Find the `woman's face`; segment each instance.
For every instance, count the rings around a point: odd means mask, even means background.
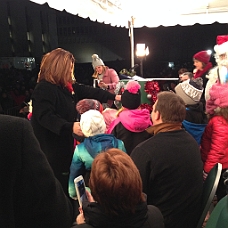
[[[98,74],[102,74],[103,72],[103,66],[96,66],[96,68],[95,69]]]
[[[197,70],[201,70],[202,72],[203,68],[203,63],[195,59],[194,60],[194,65]]]

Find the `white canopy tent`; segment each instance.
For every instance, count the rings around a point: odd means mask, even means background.
[[[189,0],[191,1],[183,0],[141,0],[137,1],[133,0],[66,0],[62,1],[54,0],[29,0],[31,1],[40,4],[48,3],[50,7],[61,11],[65,9],[69,13],[85,18],[89,18],[93,21],[96,21],[114,26],[129,28],[130,39],[131,43],[131,66],[134,66],[134,45],[133,28],[139,28],[144,26],[149,27],[168,26],[183,25],[181,26],[194,25],[195,23],[204,24],[211,24],[215,22],[224,23],[228,23],[228,0]]]

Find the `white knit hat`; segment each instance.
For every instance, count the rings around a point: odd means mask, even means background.
[[[94,69],[98,66],[104,66],[104,61],[103,63],[102,58],[101,60],[97,54],[93,54],[92,57],[92,65]]]
[[[106,125],[103,116],[99,111],[95,110],[89,110],[87,111],[81,115],[80,124],[81,129],[83,133],[85,136],[86,137],[95,136],[93,135],[101,134],[105,133],[106,127]]]

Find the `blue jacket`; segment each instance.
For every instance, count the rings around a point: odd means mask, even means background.
[[[200,124],[194,123],[184,120],[182,123],[183,126],[188,133],[192,135],[195,140],[196,140],[199,145],[200,145],[202,136],[204,132],[205,128],[207,124]]]
[[[70,169],[69,181],[68,190],[70,197],[75,198],[76,196],[76,192],[74,184],[74,180],[77,176],[85,174],[87,170],[90,170],[91,168],[92,163],[96,155],[103,151],[104,151],[110,148],[117,148],[125,152],[126,152],[126,150],[123,141],[122,141],[118,139],[114,136],[110,134],[99,134],[94,136],[86,138],[85,139],[82,143],[76,146],[71,164]]]

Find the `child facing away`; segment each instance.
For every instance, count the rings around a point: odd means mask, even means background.
[[[192,135],[200,146],[201,140],[201,138],[207,123],[207,119],[206,115],[204,111],[203,104],[201,101],[201,99],[203,92],[204,88],[203,87],[203,81],[200,77],[196,79],[189,79],[183,82],[178,84],[175,88],[175,91],[177,95],[181,97],[184,101],[186,106],[186,115],[185,119],[182,123],[182,124],[186,131]]]
[[[207,176],[207,175],[214,166],[215,164],[220,163],[222,164],[222,172],[220,180],[218,185],[217,192],[217,197],[219,201],[226,193],[226,189],[224,183],[224,179],[222,178],[223,174],[228,168],[228,98],[227,100],[228,94],[228,84],[224,84],[216,83],[211,88],[209,92],[210,98],[206,102],[206,111],[209,117],[209,121],[205,129],[204,133],[202,137],[201,146],[201,157],[204,164],[204,180]]]
[[[132,151],[138,144],[152,136],[145,130],[145,129],[152,125],[151,119],[150,118],[150,114],[149,110],[140,108],[141,100],[140,84],[136,81],[130,80],[126,85],[125,89],[121,97],[122,108],[119,110],[117,118],[111,123],[107,133],[112,134],[123,141],[128,154],[130,155]]]
[[[70,197],[75,198],[76,196],[76,192],[74,184],[74,180],[77,176],[82,175],[84,176],[86,184],[88,184],[87,178],[89,175],[91,169],[91,165],[93,161],[97,154],[108,149],[113,148],[117,148],[125,152],[127,152],[122,141],[118,139],[113,135],[109,134],[105,134],[106,127],[104,119],[102,115],[99,111],[95,110],[88,110],[81,115],[80,123],[81,129],[85,137],[83,142],[76,146],[71,164],[70,169],[69,181],[68,190]]]
[[[117,110],[112,108],[105,108],[103,111],[103,107],[102,105],[98,100],[92,99],[82,99],[84,100],[80,100],[76,105],[76,109],[77,111],[80,115],[87,111],[92,109],[97,110],[102,113],[106,125],[106,129],[105,133],[106,133],[109,127],[109,126],[114,119],[116,119],[117,115]]]

